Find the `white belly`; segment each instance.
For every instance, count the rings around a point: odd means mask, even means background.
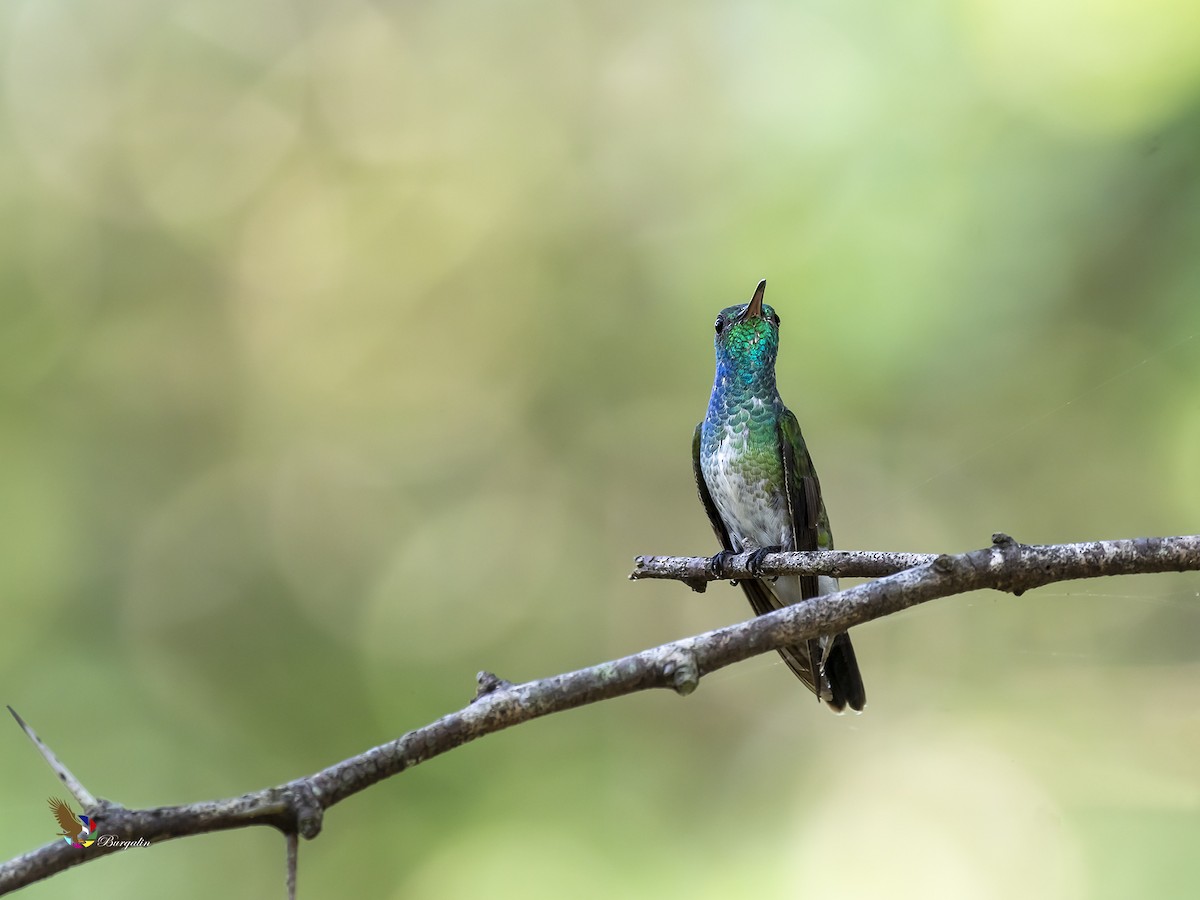
[[[795,549],[789,510],[784,492],[770,489],[767,480],[746,478],[744,466],[733,449],[733,435],[727,434],[718,446],[711,465],[704,474],[708,489],[729,535],[734,550],[744,552],[765,547],[780,547],[786,550]],[[782,576],[767,585],[781,606],[792,604],[803,599],[798,576]],[[837,579],[818,575],[819,594],[836,592],[839,588]]]
[[[710,466],[704,474],[708,489],[729,534],[735,550],[744,551],[773,546],[792,547],[792,535],[786,500],[781,491],[772,490],[765,478],[748,476],[745,463],[735,445],[743,436],[727,433],[718,445]]]

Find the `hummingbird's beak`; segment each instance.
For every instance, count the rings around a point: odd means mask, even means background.
[[[762,308],[766,285],[766,280],[762,279],[759,283],[750,302],[747,306],[741,317],[743,320],[749,318],[762,318],[763,313]]]

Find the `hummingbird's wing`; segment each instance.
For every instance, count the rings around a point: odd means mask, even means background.
[[[833,541],[817,475],[796,418],[790,411],[785,408],[781,411],[778,427],[786,493],[796,550],[825,550],[833,548]],[[823,652],[819,641],[809,641],[806,650],[810,665],[809,678],[800,677],[810,686],[821,682],[830,696],[817,692],[834,710],[840,711],[848,705],[855,710],[861,710],[865,704],[865,691],[849,636],[843,632],[831,638]],[[800,576],[802,596],[806,599],[821,594],[819,579],[815,576]]]
[[[818,698],[822,698],[823,692],[818,686],[821,682],[819,666],[821,655],[819,641],[813,640],[803,647],[798,645],[781,648],[778,652],[791,670]],[[697,426],[694,434],[692,450],[694,474],[699,495],[714,531],[723,549],[732,552],[738,550],[733,545],[727,529],[711,496],[704,478],[701,463],[702,424]],[[767,584],[761,580],[751,579],[738,582],[746,595],[755,614],[760,615],[782,608],[783,605]],[[811,577],[811,593],[805,593],[805,597],[817,594],[817,580]],[[826,699],[834,696],[827,686],[824,693]]]

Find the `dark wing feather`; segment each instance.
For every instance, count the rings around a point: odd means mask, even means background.
[[[814,465],[808,452],[797,420],[791,412],[783,409],[778,426],[785,484],[796,550],[833,549],[833,541]],[[825,691],[817,692],[834,709],[840,711],[847,705],[859,711],[865,706],[865,691],[852,645],[847,634],[843,632],[833,637],[822,659],[819,641],[808,641],[805,650],[810,661],[812,682],[821,683]],[[800,576],[802,594],[805,599],[820,594],[817,576]],[[812,686],[809,680],[801,676],[807,685]]]

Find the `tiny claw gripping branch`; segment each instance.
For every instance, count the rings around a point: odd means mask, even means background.
[[[716,578],[724,578],[730,562],[737,554],[730,550],[722,550],[710,558],[708,563],[707,570]]]
[[[771,547],[764,547],[751,552],[747,558],[746,567],[755,577],[762,577],[762,569],[765,557],[769,554],[780,552],[783,548],[779,546],[773,546]]]

